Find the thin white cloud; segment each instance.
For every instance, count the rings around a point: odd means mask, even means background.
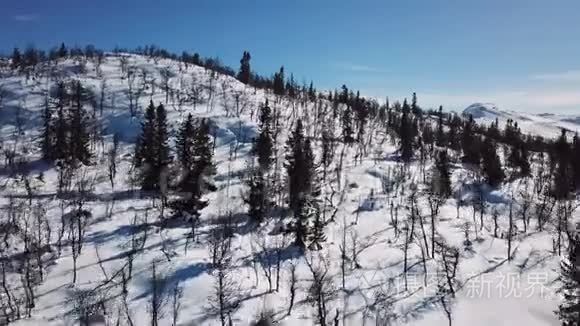
[[[36,14],[22,14],[18,15],[14,15],[12,19],[18,22],[30,22],[35,21],[40,17]]]
[[[366,65],[356,64],[345,62],[335,62],[331,64],[333,65],[332,66],[337,69],[342,70],[353,72],[359,72],[376,73],[380,73],[387,72],[383,69]]]
[[[555,82],[580,82],[580,70],[571,70],[567,71],[554,73],[539,74],[531,76],[532,79],[537,80]]]

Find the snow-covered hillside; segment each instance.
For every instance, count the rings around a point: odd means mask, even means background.
[[[232,325],[249,325],[259,314],[269,310],[281,325],[310,325],[316,322],[317,310],[309,295],[314,278],[307,261],[325,271],[325,287],[328,291],[328,325],[449,325],[438,290],[442,271],[438,252],[431,258],[431,237],[458,249],[456,298],[445,299],[455,325],[487,326],[492,325],[559,325],[554,312],[558,307],[557,281],[560,259],[553,251],[554,228],[550,225],[537,232],[535,219],[524,222],[520,215],[525,200],[534,199],[534,179],[514,179],[496,190],[482,189],[486,208],[482,216],[470,203],[476,195],[475,174],[460,164],[452,165],[453,196],[443,203],[432,224],[425,183],[433,161],[422,171],[419,161],[411,163],[407,170],[394,158],[397,150],[389,133],[374,120],[368,129],[373,142],[358,163],[359,147],[337,143],[328,182],[322,187],[329,214],[336,217],[325,226],[326,240],[321,251],[300,252],[291,245],[291,236],[275,232],[291,218],[287,212],[277,213],[257,228],[249,223],[242,197],[252,142],[257,133],[258,107],[268,100],[280,123],[275,170],[284,175],[284,144],[298,117],[305,122],[307,136],[319,136],[323,120],[331,118],[320,113],[331,105],[324,100],[313,102],[284,98],[242,84],[235,79],[172,60],[110,54],[98,68],[95,63],[69,59],[41,67],[28,74],[3,71],[0,84],[4,92],[0,122],[2,148],[24,153],[22,167],[28,178],[7,169],[0,170],[0,202],[3,221],[9,221],[9,207],[21,207],[19,221],[34,225],[35,207],[45,211],[52,230],[51,248],[42,257],[47,271],[34,287],[35,303],[29,318],[24,316],[13,325],[75,325],[80,290],[91,290],[92,298],[105,313],[106,325],[129,325],[150,325],[150,302],[153,294],[152,263],[163,282],[164,303],[160,325],[173,325],[173,288],[182,288],[176,325],[220,325],[219,316],[212,312],[209,303],[215,292],[216,274],[211,265],[209,238],[213,229],[228,216],[233,224],[231,272],[237,303],[231,314]],[[188,226],[161,227],[156,222],[161,214],[159,201],[141,196],[131,181],[132,156],[143,113],[149,101],[165,104],[173,131],[188,114],[211,119],[215,145],[216,191],[208,194],[209,206],[203,210],[195,242],[188,238]],[[70,245],[65,245],[58,256],[56,242],[63,216],[70,210],[71,200],[57,197],[58,169],[41,161],[38,145],[46,96],[59,79],[75,79],[94,91],[96,101],[84,108],[102,123],[103,142],[94,142],[94,164],[80,169],[73,178],[73,185],[81,179],[92,183],[84,208],[92,213],[77,263],[79,276],[74,284]],[[517,120],[524,133],[537,133],[550,138],[559,135],[558,127],[579,125],[552,117],[505,112],[486,104],[474,104],[465,110],[479,122]],[[113,133],[121,137],[118,170],[113,188],[107,176],[106,154],[112,144]],[[15,306],[24,295],[19,269],[6,267],[8,279],[3,283],[14,296],[9,302]],[[508,211],[513,207],[515,220],[511,262],[507,260]],[[24,250],[21,237],[12,236],[3,258],[21,255]],[[268,291],[267,273],[277,280],[272,256],[278,256],[281,266],[277,291]],[[296,266],[296,296],[293,310],[289,312],[292,266]],[[133,272],[125,293],[120,285],[130,256]],[[420,223],[410,224],[411,211],[415,205]],[[341,267],[341,246],[351,260]],[[315,155],[320,156],[320,142],[315,138]],[[138,251],[132,251],[134,241],[143,241]],[[416,192],[416,205],[409,202],[409,194]],[[399,180],[393,190],[385,185],[392,180]],[[342,169],[335,173],[342,152]],[[494,213],[499,224],[494,236]],[[3,303],[8,302],[4,291],[0,290]],[[405,271],[405,251],[409,262]],[[284,199],[275,199],[283,207]]]
[[[552,113],[544,114],[533,114],[500,109],[495,105],[491,103],[474,103],[466,108],[462,114],[466,116],[472,115],[475,121],[480,124],[488,125],[497,119],[500,127],[504,126],[506,122],[510,119],[517,122],[523,133],[528,134],[541,136],[547,138],[555,138],[560,136],[562,129],[574,132],[580,131],[580,121],[579,117],[564,115],[560,115]]]

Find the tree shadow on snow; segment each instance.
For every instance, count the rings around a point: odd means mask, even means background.
[[[202,263],[200,262],[179,268],[168,275],[162,276],[162,279],[158,280],[159,284],[161,285],[161,289],[162,293],[166,293],[174,288],[178,284],[197,277],[209,271],[211,264],[207,263]],[[152,290],[149,286],[145,291],[132,299],[132,301],[137,301],[146,298],[152,294]],[[147,283],[151,284],[152,280],[149,275],[147,279]]]

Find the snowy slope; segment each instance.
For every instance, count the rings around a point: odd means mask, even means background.
[[[428,273],[423,274],[421,246],[414,242],[409,249],[409,274],[405,291],[403,272],[403,235],[394,233],[391,204],[402,224],[409,214],[407,195],[412,184],[421,192],[424,187],[418,161],[410,165],[410,175],[396,191],[382,194],[381,179],[401,168],[397,162],[389,159],[396,150],[382,130],[376,128],[374,145],[360,164],[355,164],[356,148],[344,148],[342,144],[335,151],[337,156],[344,149],[345,157],[340,183],[330,183],[323,189],[330,194],[330,186],[345,192],[343,201],[334,200],[338,210],[335,221],[326,226],[327,240],[322,251],[300,255],[290,246],[285,247],[279,292],[267,293],[268,284],[261,270],[256,274],[252,267],[259,240],[264,239],[270,244],[289,240],[270,232],[281,220],[276,216],[257,230],[251,230],[247,223],[241,195],[245,188],[242,181],[256,127],[256,108],[267,99],[275,111],[280,112],[281,134],[278,139],[281,158],[288,131],[297,117],[302,117],[311,136],[319,126],[315,122],[317,104],[284,99],[246,86],[227,76],[214,77],[205,69],[167,60],[156,60],[134,55],[128,55],[129,66],[159,82],[164,68],[171,72],[170,84],[176,93],[166,106],[174,129],[187,113],[211,118],[216,130],[216,183],[218,191],[208,194],[210,204],[203,212],[198,241],[185,248],[187,228],[176,227],[162,230],[150,225],[160,214],[159,203],[139,196],[130,183],[130,166],[134,140],[140,129],[139,118],[149,101],[166,102],[161,86],[145,90],[138,102],[139,112],[134,118],[128,113],[127,80],[121,72],[121,56],[107,56],[99,74],[92,62],[86,63],[86,69],[79,70],[76,60],[61,61],[50,68],[61,78],[78,79],[98,94],[101,81],[107,80],[106,110],[99,118],[104,125],[105,145],[94,149],[100,159],[82,171],[95,179],[94,194],[86,205],[93,215],[79,260],[78,281],[72,286],[72,259],[68,247],[52,263],[43,282],[35,288],[37,300],[30,317],[17,322],[13,325],[75,325],[72,294],[75,290],[95,288],[125,265],[132,234],[148,229],[147,243],[134,260],[134,274],[128,288],[128,310],[136,326],[149,324],[148,301],[151,296],[151,263],[156,260],[169,290],[177,284],[184,289],[178,325],[219,325],[219,317],[209,313],[208,298],[212,296],[215,277],[210,266],[207,237],[219,218],[232,214],[236,226],[233,238],[233,274],[239,286],[240,306],[232,315],[233,325],[247,325],[262,311],[271,310],[282,325],[313,325],[316,311],[306,298],[312,278],[304,259],[319,260],[320,254],[328,264],[330,278],[336,290],[328,307],[330,320],[338,309],[341,325],[373,324],[380,312],[377,294],[381,292],[388,294],[395,325],[447,325],[446,317],[436,297],[437,259],[427,259]],[[442,207],[436,222],[437,236],[460,249],[457,297],[453,306],[454,324],[475,326],[504,325],[559,325],[554,313],[559,299],[556,293],[559,259],[552,251],[552,232],[535,232],[534,220],[525,233],[519,219],[512,261],[506,262],[506,239],[493,236],[490,211],[500,211],[500,234],[506,230],[509,195],[522,187],[521,179],[486,194],[489,202],[482,227],[468,204],[456,210],[456,199],[450,198]],[[48,78],[27,78],[24,74],[13,75],[5,73],[0,82],[9,93],[0,119],[0,129],[4,145],[28,150],[26,159],[36,162],[40,153],[32,144],[37,141],[45,93],[56,81]],[[42,172],[44,181],[35,183],[35,202],[45,208],[55,231],[60,223],[62,201],[55,197],[57,174],[55,167],[30,163],[32,176]],[[340,246],[345,225],[349,235],[355,235],[369,247],[360,253],[359,268],[347,269],[345,291],[341,291]],[[102,152],[110,146],[113,133],[121,133],[121,160],[114,189],[108,182]],[[0,205],[7,206],[11,197],[24,201],[26,192],[20,180],[1,173]],[[550,125],[551,117],[520,115],[518,120],[523,131],[538,131],[547,136],[556,133],[558,127]],[[457,164],[453,169],[453,187],[466,201],[472,194],[469,185],[474,182],[472,173]],[[125,314],[119,286],[100,294],[109,301],[107,318],[110,325]],[[479,121],[492,121],[497,117],[505,120],[516,115],[480,104],[468,110]],[[195,83],[216,87],[212,97],[204,90],[204,103],[196,105],[178,100]],[[297,264],[298,288],[296,303],[291,315],[286,314],[289,301],[289,265]],[[430,230],[428,202],[424,196],[419,196],[419,210]],[[171,325],[171,311],[167,304],[161,325]],[[468,234],[473,244],[471,249],[464,246],[466,223],[470,223]],[[19,288],[19,276],[13,273],[9,287]],[[137,229],[131,225],[135,217],[143,226]],[[19,121],[23,124],[22,133],[16,129]],[[283,174],[282,160],[276,167]]]
[[[517,122],[523,133],[541,136],[547,138],[553,138],[558,137],[561,133],[561,129],[565,129],[574,132],[580,131],[580,120],[578,117],[554,114],[534,114],[504,110],[491,103],[474,103],[466,108],[462,113],[465,116],[472,115],[476,122],[487,125],[493,122],[497,119],[501,129],[509,119]]]

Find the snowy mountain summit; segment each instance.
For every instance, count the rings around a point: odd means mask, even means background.
[[[472,116],[475,119],[479,119],[483,118],[488,119],[494,119],[508,115],[509,113],[500,110],[495,104],[491,103],[474,103],[469,106],[463,110],[462,115],[466,117]]]

